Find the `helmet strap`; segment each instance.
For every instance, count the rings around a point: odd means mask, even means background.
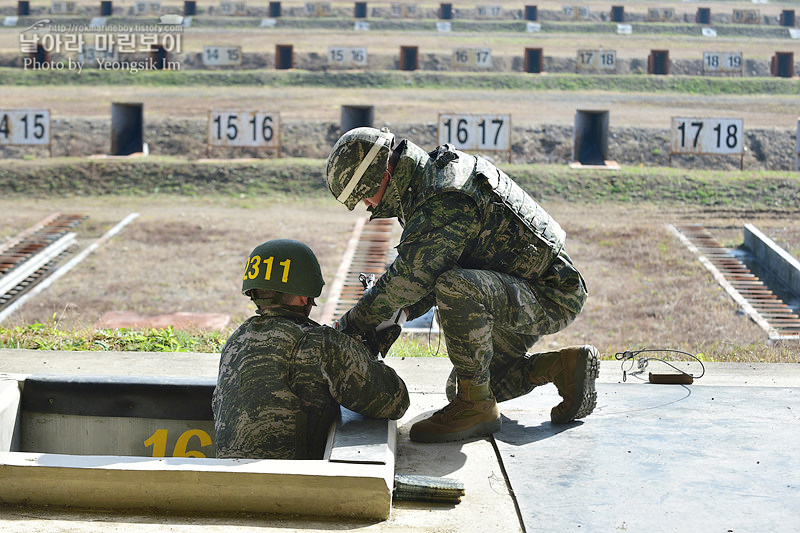
[[[389,138],[385,136],[380,136],[374,143],[365,157],[355,171],[353,175],[343,189],[337,199],[340,203],[345,203],[361,180],[364,174],[380,152],[381,148],[389,142]]]
[[[314,298],[309,297],[305,305],[288,305],[282,302],[282,294],[277,293],[271,298],[251,298],[257,307],[257,312],[259,315],[263,311],[273,308],[278,308],[287,310],[293,313],[301,315],[305,317],[309,317],[312,307],[315,305]]]

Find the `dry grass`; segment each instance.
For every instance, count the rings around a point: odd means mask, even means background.
[[[283,123],[313,121],[340,122],[342,105],[374,105],[376,123],[407,123],[410,116],[420,123],[436,123],[439,113],[468,113],[487,108],[490,101],[492,112],[511,114],[515,126],[552,124],[568,126],[573,124],[576,109],[601,109],[609,111],[611,128],[629,126],[667,129],[673,116],[734,116],[742,118],[747,128],[774,128],[795,130],[797,126],[798,102],[794,96],[707,96],[598,92],[577,92],[505,90],[411,89],[340,89],[301,87],[287,88],[231,87],[67,87],[33,87],[3,86],[3,105],[10,108],[38,106],[51,109],[53,119],[95,117],[110,120],[111,102],[142,102],[146,120],[192,118],[205,121],[210,109],[237,108],[263,108],[280,111]]]
[[[0,232],[0,238],[7,238],[55,210],[87,212],[91,217],[80,229],[80,242],[85,246],[132,211],[142,215],[112,241],[88,257],[80,266],[25,306],[20,314],[12,316],[3,326],[49,320],[55,315],[62,327],[90,327],[105,310],[128,310],[151,313],[186,311],[231,313],[235,325],[253,310],[239,290],[241,264],[252,247],[268,238],[289,237],[305,241],[318,253],[327,281],[331,283],[357,214],[350,213],[333,200],[298,200],[162,197],[115,197],[95,199],[0,201],[6,222]],[[706,354],[707,359],[720,360],[794,362],[800,360],[798,342],[770,347],[762,330],[737,314],[736,307],[696,260],[664,227],[668,223],[701,222],[729,246],[741,244],[743,223],[752,222],[790,249],[800,250],[800,220],[785,214],[700,211],[690,207],[666,209],[655,206],[550,204],[545,206],[568,231],[568,249],[587,280],[591,295],[584,312],[567,330],[541,340],[542,348],[578,343],[594,342],[608,356],[625,349],[641,347],[668,347]]]
[[[433,31],[371,31],[367,33],[344,30],[316,30],[285,28],[264,29],[256,28],[187,28],[183,34],[181,53],[200,53],[205,45],[239,45],[246,54],[274,54],[276,44],[293,44],[295,54],[317,53],[324,56],[329,46],[366,46],[369,54],[399,56],[400,46],[419,46],[421,54],[451,54],[454,47],[490,47],[493,57],[523,57],[525,47],[541,47],[547,57],[575,59],[578,49],[598,49],[615,50],[619,59],[646,59],[651,49],[669,49],[671,60],[703,60],[702,51],[741,51],[747,60],[768,61],[776,51],[786,48],[786,39],[770,38],[745,38],[723,37],[710,41],[700,35],[699,28],[696,36],[683,35],[679,36],[639,34],[621,36],[611,32],[575,34],[546,32],[533,35],[524,31],[488,33],[472,32],[453,32],[449,34],[440,34]],[[20,49],[18,28],[0,28],[0,53],[17,53]]]

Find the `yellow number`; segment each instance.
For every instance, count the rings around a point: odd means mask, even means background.
[[[288,278],[289,269],[291,261],[292,260],[288,259],[278,264],[285,267],[284,268],[282,278],[282,282],[285,283],[287,282]]]
[[[192,429],[181,434],[177,441],[172,454],[173,457],[195,457],[202,458],[206,457],[202,452],[194,450],[186,451],[191,437],[198,437],[200,441],[200,447],[205,447],[212,444],[212,439],[208,433],[200,429]],[[153,446],[153,453],[152,457],[165,457],[168,434],[168,429],[158,429],[151,437],[144,441],[145,447]]]
[[[272,266],[273,264],[274,256],[273,258],[272,256],[267,259],[263,261],[266,266],[265,280],[270,280]]]
[[[253,256],[250,260],[250,270],[247,274],[248,279],[254,279],[258,276],[259,270],[259,266],[261,259],[259,256]]]
[[[186,451],[190,439],[195,436],[199,438],[200,442],[200,447],[208,446],[212,444],[212,440],[208,433],[199,429],[194,429],[183,432],[176,443],[173,454],[173,457],[206,457],[201,451]]]
[[[152,457],[164,457],[166,452],[167,434],[168,433],[166,429],[159,429],[148,439],[144,441],[145,447],[153,446],[153,453]]]
[[[250,258],[246,259],[244,273],[242,280],[246,280],[247,279],[247,275],[249,268],[249,266]]]

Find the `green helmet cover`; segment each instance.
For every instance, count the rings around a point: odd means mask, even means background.
[[[346,132],[335,144],[327,160],[326,178],[329,189],[335,198],[352,211],[359,202],[376,194],[380,188],[392,149],[394,135],[387,130],[380,130],[368,127],[359,127]]]
[[[290,239],[274,239],[261,244],[252,251],[247,260],[242,280],[242,293],[246,295],[250,289],[261,289],[314,298],[320,296],[324,282],[319,263],[313,251],[306,245],[298,241]]]

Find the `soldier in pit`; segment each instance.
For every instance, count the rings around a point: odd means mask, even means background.
[[[541,353],[528,353],[540,337],[564,329],[581,311],[588,295],[584,281],[564,247],[566,233],[546,211],[502,171],[482,157],[471,156],[445,144],[428,153],[406,139],[399,140],[386,129],[356,128],[344,134],[335,144],[327,161],[326,180],[332,195],[352,211],[363,200],[374,219],[397,217],[403,229],[395,261],[354,306],[337,321],[336,327],[345,333],[366,338],[375,334],[376,327],[401,308],[411,320],[438,306],[440,324],[454,369],[447,388],[449,405],[411,426],[410,439],[423,442],[446,442],[486,436],[500,429],[501,419],[497,403],[526,394],[537,386],[553,382],[563,400],[550,411],[553,423],[565,423],[590,415],[596,404],[595,380],[598,374],[598,351],[590,344]]]
[[[406,386],[393,369],[376,360],[363,343],[328,326],[321,326],[308,318],[314,299],[320,295],[324,283],[317,257],[306,244],[288,239],[269,240],[256,247],[247,260],[242,283],[242,293],[251,298],[257,307],[256,315],[245,321],[228,339],[222,351],[217,382],[212,403],[215,423],[217,458],[288,459],[322,459],[329,428],[338,415],[340,405],[369,417],[399,419],[410,405]]]

